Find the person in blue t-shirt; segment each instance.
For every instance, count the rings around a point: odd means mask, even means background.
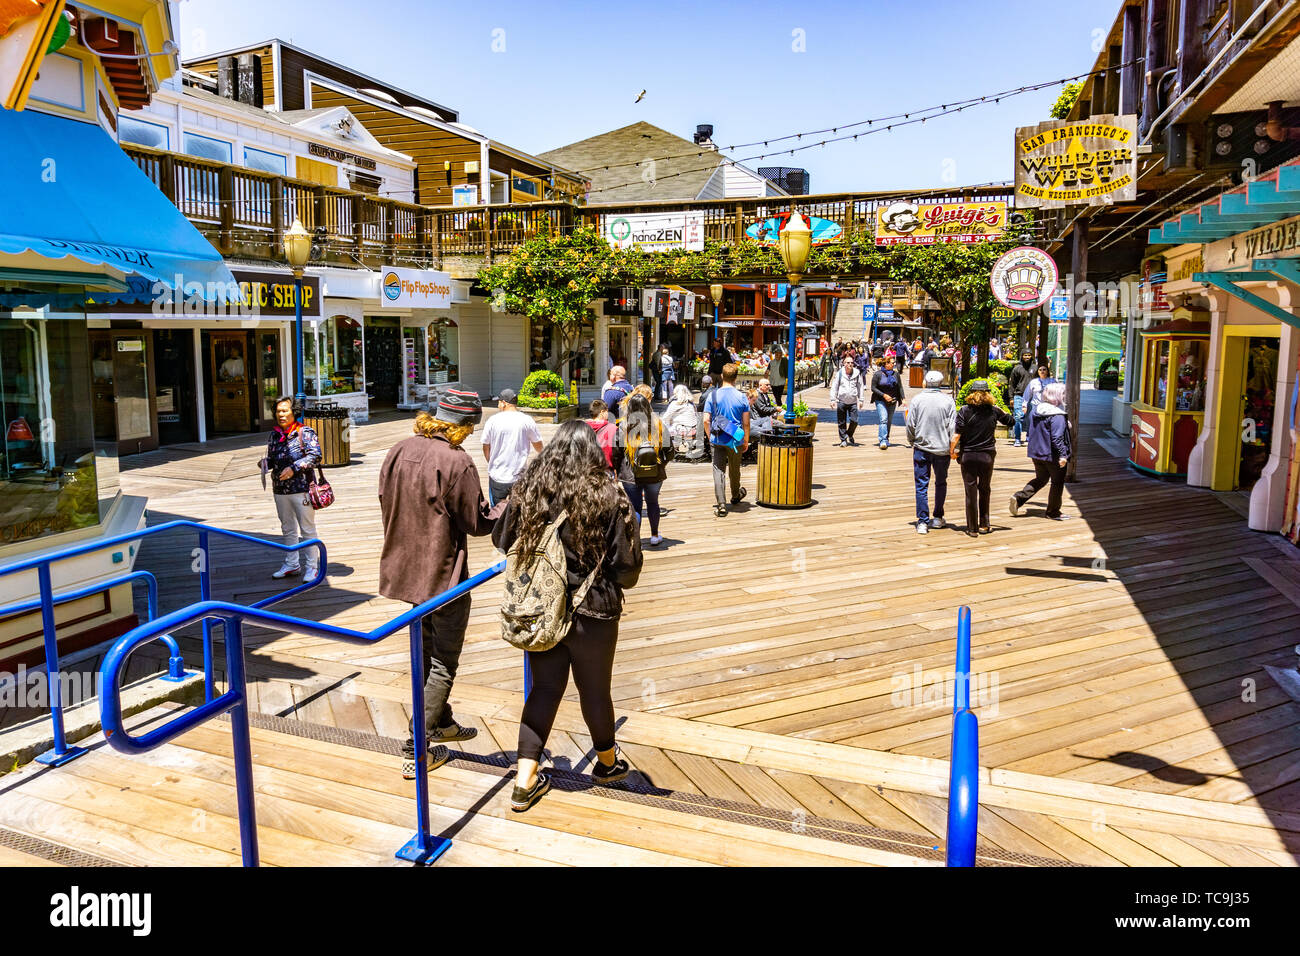
[[[740,486],[740,458],[749,446],[750,406],[748,399],[735,388],[739,367],[734,363],[727,363],[721,371],[722,385],[711,393],[703,411],[702,425],[712,444],[712,462],[715,498],[715,515],[721,517],[727,514],[725,479],[729,476],[731,493],[730,504],[735,505],[745,498],[746,490]]]

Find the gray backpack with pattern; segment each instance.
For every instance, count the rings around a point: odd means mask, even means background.
[[[546,651],[557,645],[570,631],[574,609],[580,606],[600,569],[601,561],[571,597],[567,591],[567,560],[559,529],[567,518],[567,511],[563,511],[546,528],[532,557],[524,561],[515,546],[506,553],[505,590],[501,606],[503,639],[514,647],[527,651]]]

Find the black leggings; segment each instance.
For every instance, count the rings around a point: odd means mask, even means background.
[[[568,684],[570,668],[578,691],[582,713],[596,750],[605,751],[615,747],[615,720],[611,689],[613,663],[619,624],[619,619],[599,619],[576,614],[572,629],[566,638],[549,651],[529,652],[533,684],[522,711],[518,745],[518,758],[539,760]]]
[[[974,531],[990,525],[990,511],[991,479],[994,467],[995,452],[963,452],[960,457],[960,464],[965,490],[965,501],[968,531]]]

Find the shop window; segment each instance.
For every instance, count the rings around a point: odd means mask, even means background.
[[[364,390],[363,337],[360,323],[348,317],[335,316],[313,324],[304,337],[304,372],[306,394],[314,396],[327,396]]]
[[[427,340],[428,380],[431,385],[439,385],[459,381],[459,331],[455,322],[450,320],[439,320],[428,327]]]
[[[121,114],[118,118],[119,142],[131,143],[162,150],[170,149],[169,130],[166,126],[137,119]]]
[[[0,318],[0,425],[4,426],[3,456],[0,460],[0,544],[8,544],[99,524],[99,512],[87,333],[84,321],[42,321]]]
[[[1165,408],[1168,386],[1168,367],[1170,343],[1166,339],[1149,344],[1148,349],[1148,360],[1144,376],[1144,389],[1143,400],[1145,404],[1161,409]]]
[[[530,323],[529,372],[545,369],[554,370],[555,366],[554,362],[553,327],[550,322],[536,321]]]
[[[361,192],[378,196],[383,182],[381,177],[371,174],[354,171],[347,171],[349,186],[353,191]]]
[[[1181,411],[1203,412],[1205,407],[1206,381],[1205,371],[1207,362],[1208,342],[1204,340],[1176,342],[1177,357],[1175,374],[1176,382],[1175,409]]]
[[[427,330],[422,327],[403,327],[402,332],[403,378],[403,401],[409,405],[424,400],[418,389],[425,387],[428,383],[427,344]]]
[[[227,163],[232,163],[232,143],[189,132],[185,132],[184,137],[184,152],[190,155],[210,160]]]
[[[287,174],[287,156],[249,147],[244,147],[244,165],[248,168],[283,176]]]
[[[722,313],[723,317],[740,316],[749,316],[758,314],[755,310],[755,296],[753,292],[748,290],[733,291],[728,290],[724,292]]]

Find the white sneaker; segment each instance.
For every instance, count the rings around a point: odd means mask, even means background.
[[[1009,512],[1010,516],[1014,517],[1018,516],[1018,514],[1021,504],[1016,496],[1013,495],[1010,499],[1009,504]]]
[[[942,518],[932,518],[930,522],[930,527],[936,530],[946,528],[946,521]]]
[[[301,571],[300,567],[296,565],[292,565],[285,564],[278,570],[271,575],[275,579],[282,579],[286,577],[298,575]]]
[[[923,521],[918,521],[916,524],[916,530],[918,534],[927,534],[929,530],[929,526],[927,522]]]
[[[304,581],[315,581],[320,575],[319,568],[308,565],[305,570],[304,575]]]

